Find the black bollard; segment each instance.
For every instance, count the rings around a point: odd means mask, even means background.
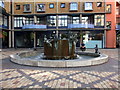
[[[85,44],[81,44],[81,47],[80,48],[82,52],[86,50]]]
[[[96,43],[95,52],[96,53],[98,53],[98,45]]]

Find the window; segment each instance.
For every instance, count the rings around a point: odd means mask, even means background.
[[[79,24],[79,17],[72,17],[72,23],[75,24]]]
[[[23,25],[23,17],[14,17],[14,27],[22,27]]]
[[[4,1],[2,0],[0,2],[0,6],[4,8]]]
[[[102,2],[97,2],[97,7],[102,7]]]
[[[109,29],[111,28],[111,21],[107,21],[106,24],[106,28]]]
[[[119,6],[117,6],[116,9],[116,15],[119,15],[120,13]]]
[[[111,13],[111,5],[109,3],[106,7],[106,11],[107,13]]]
[[[67,15],[60,15],[62,16],[58,16],[58,25],[59,27],[63,27],[67,26],[68,22],[67,21],[67,17],[68,19]]]
[[[24,17],[14,17],[14,27],[22,27],[24,25],[30,24],[34,24],[34,18]]]
[[[83,10],[93,10],[92,4],[94,3],[90,2],[86,2],[85,4],[84,2],[84,7],[85,9]]]
[[[37,24],[41,24],[45,25],[46,23],[46,18],[44,17],[38,17],[37,20]]]
[[[30,17],[26,17],[28,18],[25,18],[25,22],[26,26],[28,24],[34,24],[34,18]]]
[[[78,4],[76,2],[72,2],[71,4],[70,2],[70,11],[74,11],[78,10]]]
[[[54,4],[52,2],[50,5],[49,3],[49,8],[54,8]]]
[[[63,8],[65,8],[65,3],[61,3],[60,7]]]
[[[20,5],[16,5],[16,10],[20,10]]]
[[[88,16],[84,16],[83,15],[81,24],[88,24],[89,23],[88,20]]]
[[[7,26],[7,16],[4,16],[4,24],[3,22],[4,26]]]
[[[45,4],[37,4],[37,12],[44,12],[45,10]]]
[[[31,4],[24,4],[24,12],[31,12]]]
[[[2,16],[1,14],[0,20],[0,22],[1,20],[0,25],[7,26],[8,26],[8,17],[4,15]]]
[[[95,25],[96,26],[104,26],[104,15],[95,15],[94,19]]]
[[[56,25],[56,16],[48,16],[48,26],[53,27],[57,26]]]

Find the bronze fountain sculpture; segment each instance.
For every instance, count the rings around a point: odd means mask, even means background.
[[[52,60],[56,59],[54,60],[59,59],[57,60],[62,59],[74,59],[78,56],[75,54],[75,49],[76,45],[75,47],[76,43],[77,39],[76,40],[76,35],[70,35],[69,38],[65,38],[61,39],[61,34],[59,38],[49,39],[47,39],[45,35],[44,42],[44,55],[45,59],[52,59]]]

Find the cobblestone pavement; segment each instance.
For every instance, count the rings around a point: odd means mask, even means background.
[[[2,59],[0,60],[2,65],[1,65],[2,70],[0,72],[0,76],[3,78],[0,78],[0,83],[2,88],[118,88],[119,81],[118,80],[118,60],[119,62],[118,55],[118,49],[100,49],[100,52],[108,55],[109,56],[109,60],[107,63],[95,66],[85,67],[67,68],[51,68],[35,67],[19,65],[14,63],[10,61],[9,55],[11,54],[15,54],[15,53],[27,50],[30,50],[28,49],[5,49],[1,52],[0,53],[2,54],[1,57]],[[88,49],[88,51],[94,52],[94,50],[92,49]],[[40,48],[41,52],[43,52],[42,48],[41,50]]]

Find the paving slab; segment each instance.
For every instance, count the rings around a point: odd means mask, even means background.
[[[5,49],[0,52],[1,56],[2,54],[1,60],[2,70],[0,71],[0,75],[2,75],[2,79],[1,77],[0,80],[1,88],[89,88],[111,88],[111,90],[115,89],[116,87],[116,90],[118,89],[118,84],[120,84],[118,78],[119,77],[118,70],[118,65],[119,57],[118,53],[119,49],[101,49],[99,50],[100,52],[109,56],[109,61],[106,63],[100,65],[85,67],[67,68],[52,68],[34,67],[21,65],[11,62],[10,59],[9,55],[21,52],[21,51],[32,50],[30,49]],[[95,52],[94,51],[94,49],[87,49],[87,51]],[[43,49],[38,49],[42,52],[43,52]],[[76,50],[79,51],[79,49]]]

